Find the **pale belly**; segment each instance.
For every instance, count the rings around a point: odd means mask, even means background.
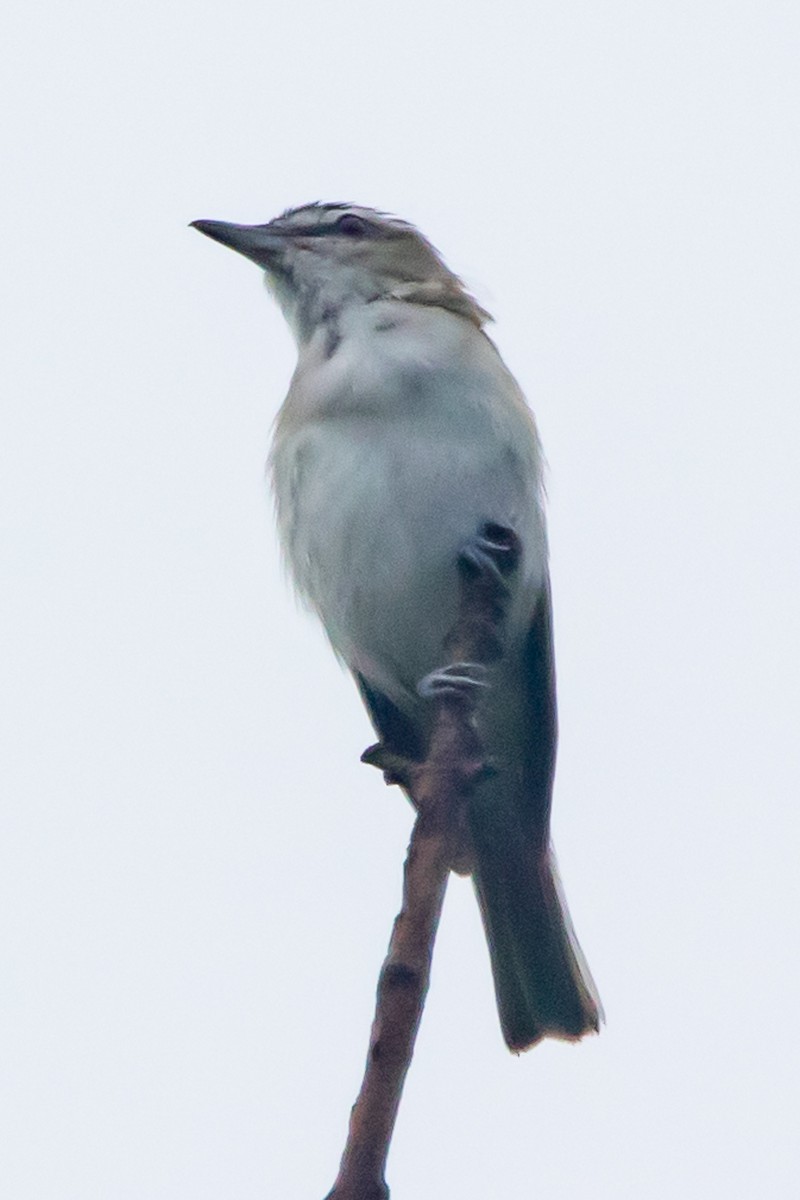
[[[458,552],[490,521],[512,527],[522,541],[522,561],[514,582],[509,614],[509,638],[522,637],[546,575],[546,545],[538,482],[531,470],[531,445],[516,446],[498,438],[491,422],[474,413],[457,427],[381,417],[354,416],[308,424],[281,442],[273,456],[280,534],[299,592],[318,613],[332,643],[345,662],[406,709],[415,703],[416,685],[423,676],[444,663],[443,642],[454,623],[458,601]]]

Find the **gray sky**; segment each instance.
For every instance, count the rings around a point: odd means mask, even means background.
[[[2,959],[3,1175],[15,1200],[321,1200],[333,1180],[365,1053],[375,980],[395,911],[411,815],[400,794],[357,760],[371,733],[352,686],[283,582],[262,475],[270,426],[294,363],[290,336],[252,266],[185,227],[195,217],[258,221],[316,197],[377,205],[418,223],[497,318],[494,336],[536,410],[547,453],[561,724],[554,835],[571,910],[608,1013],[602,1036],[575,1047],[549,1043],[516,1060],[502,1048],[477,910],[468,882],[453,880],[437,948],[432,988],[388,1169],[395,1200],[642,1200],[793,1195],[796,1184],[798,925],[798,256],[798,9],[790,3],[449,3],[273,5],[232,0],[223,8],[75,3],[18,6],[4,21],[3,323],[8,340],[2,441],[3,669]]]

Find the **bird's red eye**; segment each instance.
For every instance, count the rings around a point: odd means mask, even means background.
[[[337,220],[336,225],[337,232],[344,234],[351,237],[359,237],[364,235],[367,231],[367,224],[363,219],[352,213],[345,213]]]

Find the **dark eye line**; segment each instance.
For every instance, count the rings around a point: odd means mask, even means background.
[[[377,231],[366,221],[355,214],[347,213],[341,216],[331,225],[322,225],[296,226],[291,229],[287,228],[285,232],[295,237],[307,239],[312,238],[323,238],[332,234],[341,233],[350,237],[366,237],[374,235]]]

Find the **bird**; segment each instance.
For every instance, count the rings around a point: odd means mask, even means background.
[[[298,594],[320,618],[333,649],[352,674],[384,748],[411,761],[424,755],[433,695],[455,677],[455,685],[480,690],[476,721],[493,769],[474,786],[468,809],[471,872],[487,939],[502,1034],[509,1049],[518,1053],[549,1037],[572,1041],[599,1029],[602,1013],[595,986],[572,928],[549,836],[557,735],[552,619],[541,445],[533,413],[485,327],[492,320],[426,237],[410,223],[382,211],[349,203],[313,203],[287,210],[264,225],[198,219],[192,227],[258,265],[294,336],[298,355],[289,390],[276,418],[269,463],[280,543]],[[465,547],[485,545],[497,530],[510,530],[520,550],[519,566],[508,581],[504,657],[489,670],[473,664],[441,664],[442,646],[458,615],[458,560]]]

